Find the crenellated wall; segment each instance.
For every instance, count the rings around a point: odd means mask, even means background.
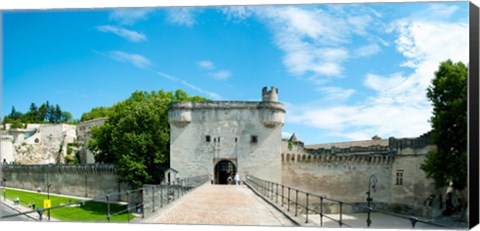
[[[312,193],[329,197],[348,202],[359,203],[366,203],[367,194],[370,178],[373,174],[376,178],[375,191],[371,194],[377,206],[384,207],[406,213],[420,213],[426,198],[433,194],[440,194],[431,181],[427,179],[425,173],[419,168],[429,151],[435,150],[435,146],[429,143],[430,134],[428,133],[416,138],[391,138],[381,146],[381,141],[367,142],[363,141],[319,146],[315,148],[306,148],[301,141],[293,141],[283,140],[281,157],[282,163],[282,183]],[[372,143],[376,145],[367,146]]]

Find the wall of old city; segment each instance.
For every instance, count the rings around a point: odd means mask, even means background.
[[[28,190],[36,190],[40,189],[46,193],[48,185],[51,184],[49,192],[53,193],[90,198],[104,198],[107,194],[112,193],[123,192],[130,189],[126,184],[119,183],[119,179],[113,166],[109,165],[19,165],[5,164],[1,166],[2,178],[6,179],[6,186],[16,188]]]
[[[315,194],[348,202],[359,203],[365,203],[367,197],[366,193],[372,183],[369,178],[374,175],[376,179],[375,190],[370,188],[372,198],[374,198],[375,205],[382,208],[388,204],[388,208],[400,212],[407,212],[422,213],[424,201],[433,194],[439,195],[443,193],[435,189],[432,181],[428,180],[420,167],[429,151],[434,150],[435,146],[429,144],[428,134],[418,138],[408,139],[398,139],[392,138],[388,140],[388,146],[354,147],[356,142],[352,142],[352,147],[340,149],[331,148],[313,149],[305,148],[302,142],[295,142],[284,140],[282,144],[282,184],[297,188]]]

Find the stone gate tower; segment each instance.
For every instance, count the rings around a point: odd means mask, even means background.
[[[285,113],[285,106],[278,101],[278,89],[273,87],[269,90],[265,86],[262,91],[262,101],[258,102],[234,101],[192,102],[173,103],[169,107],[170,139],[170,167],[178,171],[180,178],[190,177],[205,174],[210,174],[218,184],[224,184],[229,176],[238,172],[243,180],[247,174],[276,182],[281,182],[281,129],[284,123]]]

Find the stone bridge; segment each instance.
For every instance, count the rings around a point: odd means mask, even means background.
[[[135,220],[134,223],[163,224],[198,225],[227,225],[285,227],[301,226],[339,228],[339,218],[342,223],[342,227],[366,228],[367,213],[356,212],[352,212],[340,214],[324,214],[322,220],[318,214],[313,213],[308,215],[301,213],[294,215],[293,211],[286,211],[286,206],[280,206],[280,204],[263,196],[252,187],[244,184],[238,185],[225,185],[205,183],[180,197],[176,200],[150,214],[144,218]],[[412,222],[407,218],[403,218],[386,214],[373,212],[370,217],[372,221],[371,228],[401,228],[412,229]],[[421,218],[416,223],[415,228],[424,228],[431,229],[439,228],[437,225],[429,222],[421,222]],[[439,227],[462,227],[463,224],[443,224]]]
[[[245,185],[216,185],[207,183],[193,190],[174,202],[166,206],[139,222],[144,223],[171,224],[199,224],[222,225],[245,225],[268,226],[294,226],[294,223],[272,206],[259,197],[250,189]]]

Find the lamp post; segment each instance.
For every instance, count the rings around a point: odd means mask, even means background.
[[[368,191],[366,192],[367,196],[367,205],[368,209],[367,222],[367,227],[370,227],[371,223],[370,215],[371,213],[371,203],[373,200],[373,198],[371,198],[371,191],[373,188],[373,192],[375,192],[376,182],[377,184],[377,179],[375,175],[371,175],[369,179]]]

